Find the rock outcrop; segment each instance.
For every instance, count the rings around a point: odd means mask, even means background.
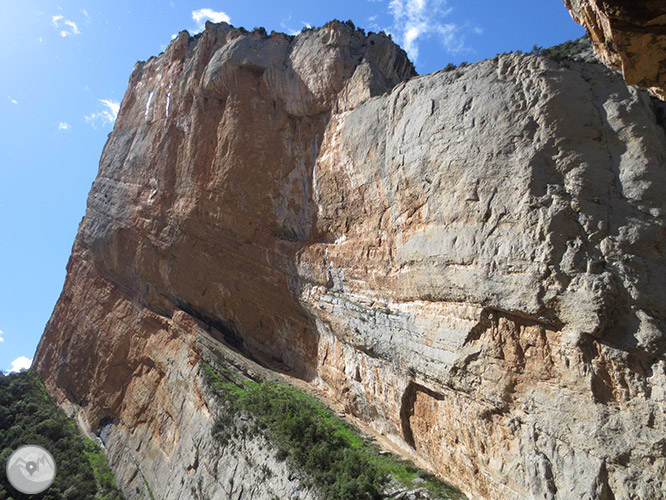
[[[216,499],[215,477],[230,473],[192,465],[221,463],[207,443],[211,411],[198,366],[202,328],[257,362],[308,381],[408,454],[419,459],[477,499],[658,498],[666,489],[666,335],[665,186],[666,136],[656,117],[663,106],[600,65],[574,62],[558,63],[536,55],[506,55],[463,68],[416,78],[404,53],[387,38],[335,22],[293,38],[211,24],[195,39],[182,32],[163,54],[135,67],[114,129],[105,148],[68,267],[67,281],[38,349],[34,365],[59,403],[93,433],[112,423],[107,443],[111,462],[130,499],[143,480],[158,487],[160,499],[203,483],[205,493]]]
[[[666,6],[662,0],[651,0],[638,2],[630,0],[563,0],[575,21],[585,28],[591,40],[596,54],[603,63],[614,69],[621,70],[627,83],[647,89],[662,100],[666,100]]]

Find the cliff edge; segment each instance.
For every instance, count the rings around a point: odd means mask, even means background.
[[[538,55],[505,55],[465,67],[418,77],[403,51],[383,35],[363,33],[346,24],[333,22],[295,37],[210,24],[196,38],[182,32],[163,54],[135,67],[112,134],[107,141],[69,263],[65,286],[39,346],[34,365],[55,398],[88,431],[104,434],[111,464],[127,498],[139,498],[142,481],[160,498],[182,498],[198,485],[202,494],[225,499],[216,478],[231,476],[241,459],[222,460],[209,439],[213,412],[201,375],[203,330],[259,364],[304,380],[325,393],[408,455],[415,457],[477,499],[657,498],[666,490],[665,231],[666,135],[657,118],[664,105],[627,85],[616,74],[597,64],[552,61]],[[241,469],[250,483],[260,482],[251,468]],[[272,498],[258,491],[251,498]]]
[[[666,100],[666,5],[660,0],[645,0],[638,2],[630,0],[563,0],[574,20],[585,28],[591,40],[595,53],[604,64],[622,72],[627,83],[647,89],[662,100]]]

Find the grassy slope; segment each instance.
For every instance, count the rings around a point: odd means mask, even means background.
[[[329,500],[368,499],[380,499],[390,482],[399,482],[405,487],[414,488],[413,479],[420,478],[424,481],[419,486],[427,489],[433,497],[444,499],[460,499],[464,497],[458,490],[410,463],[389,455],[380,454],[380,449],[339,418],[329,409],[314,397],[284,383],[269,380],[255,381],[233,373],[221,365],[213,367],[207,363],[202,363],[207,382],[223,407],[214,425],[214,437],[220,444],[225,445],[237,438],[239,432],[261,433],[275,446],[279,457],[287,460],[295,467],[305,472],[325,498]],[[249,416],[251,424],[239,430],[236,419],[240,416]]]
[[[23,372],[0,377],[0,498],[9,500],[36,499],[50,500],[71,499],[122,500],[122,496],[116,487],[114,478],[103,452],[99,445],[81,434],[76,425],[51,401],[39,377],[34,372]],[[6,478],[6,464],[12,452],[19,447],[27,444],[34,444],[44,447],[53,455],[57,466],[57,474],[53,485],[43,493],[36,495],[28,495],[22,494],[13,489]]]

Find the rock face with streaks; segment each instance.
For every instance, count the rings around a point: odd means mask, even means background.
[[[596,54],[604,64],[614,69],[621,70],[628,84],[636,85],[648,89],[662,100],[666,100],[666,6],[662,0],[650,0],[637,2],[632,0],[563,0],[575,21],[584,26],[592,42]]]
[[[182,32],[163,54],[135,67],[113,132],[106,146],[70,261],[65,286],[39,347],[34,365],[59,403],[89,431],[104,430],[111,463],[130,499],[145,481],[160,498],[175,498],[203,484],[198,493],[225,499],[215,478],[234,476],[223,464],[242,463],[242,450],[224,458],[210,443],[210,403],[199,372],[200,331],[207,329],[246,356],[311,383],[410,456],[415,457],[477,499],[657,498],[666,488],[666,315],[666,199],[666,134],[657,119],[664,107],[599,64],[555,62],[541,56],[507,55],[459,69],[416,78],[404,53],[384,36],[359,32],[337,21],[294,38],[212,24],[195,39]],[[289,497],[296,490],[267,481],[274,493]],[[273,465],[274,458],[253,453],[252,461]]]

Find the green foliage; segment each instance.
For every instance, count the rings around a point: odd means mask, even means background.
[[[418,469],[411,464],[389,455],[381,455],[378,448],[337,416],[316,398],[287,384],[271,381],[258,382],[237,376],[221,366],[215,367],[202,363],[206,381],[224,407],[216,421],[213,432],[215,438],[221,445],[226,445],[240,434],[248,431],[261,433],[276,447],[279,458],[287,460],[291,465],[304,471],[326,499],[332,500],[355,499],[379,499],[390,480],[394,479],[408,487],[413,487],[411,481],[418,476],[424,478],[427,489],[443,498],[464,498],[460,492],[437,478]],[[247,426],[239,425],[240,416],[245,418]]]
[[[267,37],[268,35],[266,29],[262,26],[258,27],[254,27],[253,32],[254,33],[258,33],[263,37]]]
[[[150,498],[150,500],[155,500],[155,498],[149,483],[148,482],[144,474],[143,473],[139,467],[139,473],[145,486],[147,491]],[[137,466],[138,468],[138,463]]]
[[[119,500],[123,498],[118,490],[102,449],[96,443],[81,435],[77,428],[50,399],[39,377],[34,373],[29,371],[0,377],[0,498],[53,500],[72,499]],[[12,452],[19,447],[28,444],[34,444],[44,447],[53,455],[57,465],[57,473],[53,485],[46,491],[38,495],[26,495],[18,492],[10,486],[6,476],[6,464]]]
[[[576,40],[570,40],[561,44],[539,50],[538,54],[559,62],[573,59],[579,54],[589,47],[589,46],[584,37]]]
[[[594,270],[598,271],[603,269],[607,266],[607,261],[603,258],[597,258],[592,261],[590,267]]]

